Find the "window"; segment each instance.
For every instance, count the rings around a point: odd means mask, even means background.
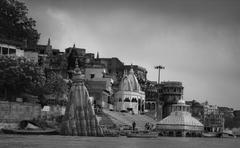
[[[124,102],[130,102],[130,99],[129,98],[125,98]]]
[[[90,74],[90,77],[91,79],[95,77],[95,74]]]
[[[123,99],[119,98],[119,102],[122,102],[122,100]]]
[[[137,99],[136,98],[132,98],[132,102],[137,102]]]
[[[7,55],[8,53],[8,48],[3,47],[2,49],[2,53],[3,55]]]
[[[9,54],[16,54],[16,49],[11,49],[10,47],[9,52]]]

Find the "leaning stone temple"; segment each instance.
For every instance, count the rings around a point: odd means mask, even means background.
[[[83,136],[100,136],[103,134],[102,133],[99,126],[93,109],[92,104],[90,101],[88,91],[84,84],[84,76],[81,72],[77,62],[76,61],[76,66],[72,79],[73,83],[69,93],[69,101],[67,105],[66,110],[61,129],[61,133],[64,135]]]
[[[172,110],[171,114],[156,124],[156,130],[158,130],[161,135],[166,136],[200,136],[204,129],[204,128],[203,124],[198,121],[198,120],[191,116],[190,110],[190,106],[185,104],[185,101],[181,99],[182,100],[179,100],[177,104],[173,104],[172,106]]]
[[[137,114],[143,112],[144,112],[145,102],[145,92],[141,91],[141,89],[137,79],[135,75],[134,74],[133,68],[131,68],[128,75],[126,74],[125,73],[120,83],[119,90],[115,95],[115,110],[118,111],[130,111],[135,114]]]

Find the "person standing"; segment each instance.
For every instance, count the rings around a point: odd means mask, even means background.
[[[136,124],[134,120],[132,124],[133,130],[134,132],[135,130]]]

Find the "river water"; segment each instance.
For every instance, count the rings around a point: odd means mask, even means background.
[[[240,138],[195,138],[173,137],[161,137],[149,139],[139,138],[115,137],[83,137],[61,136],[33,136],[11,135],[0,135],[0,148],[233,148],[240,147]]]

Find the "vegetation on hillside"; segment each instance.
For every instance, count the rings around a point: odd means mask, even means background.
[[[68,88],[67,84],[60,75],[53,72],[51,72],[47,74],[44,73],[44,70],[35,63],[24,58],[8,57],[2,56],[0,59],[0,96],[6,100],[10,101],[14,101],[17,97],[21,97],[21,94],[27,93],[39,97],[40,101],[44,101],[40,99],[44,99],[42,96],[46,94],[54,94],[57,96],[59,96],[65,93],[67,93]]]
[[[36,22],[36,21],[30,17],[27,16],[28,12],[28,10],[24,3],[16,0],[1,0],[0,3],[0,38],[10,40],[23,42],[27,41],[28,46],[35,46],[37,43],[39,39],[40,35],[36,29],[35,30]]]

